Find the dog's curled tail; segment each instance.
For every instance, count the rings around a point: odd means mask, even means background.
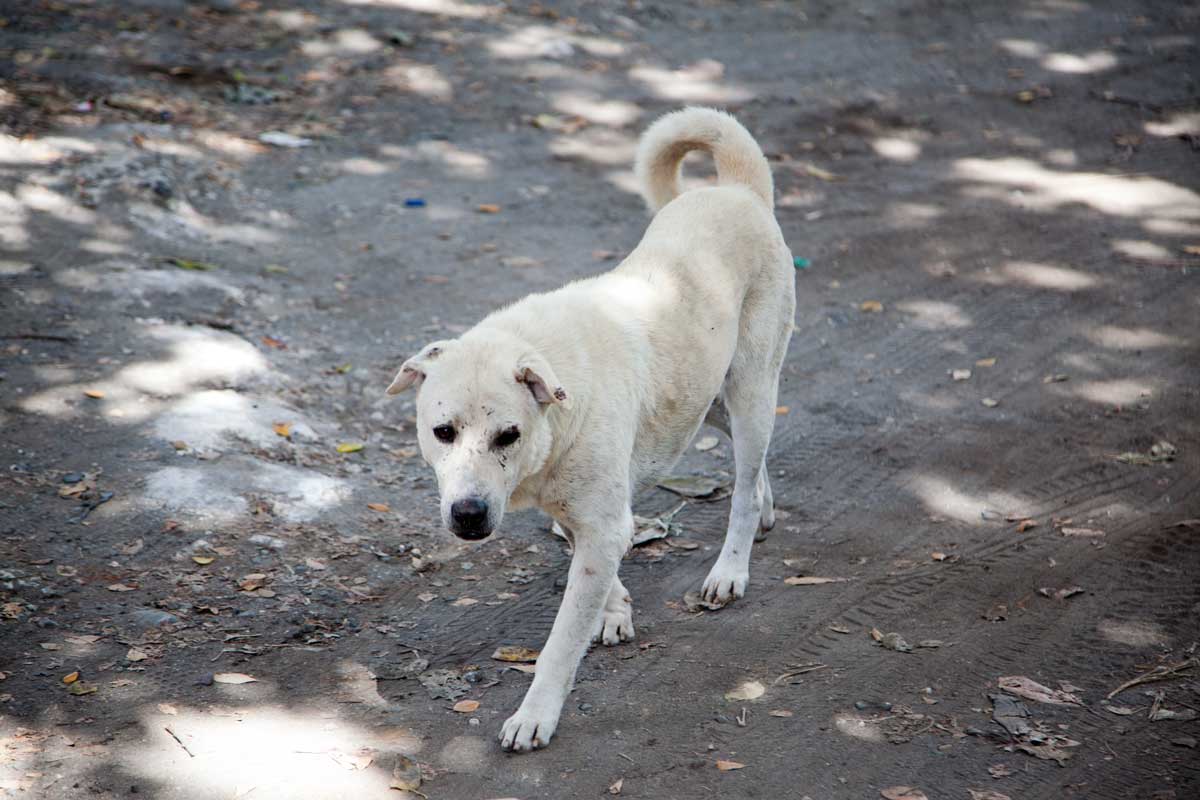
[[[716,165],[719,183],[723,185],[737,184],[747,186],[773,210],[773,181],[768,163],[759,146],[750,133],[731,115],[714,109],[699,107],[689,107],[663,115],[645,131],[639,142],[635,163],[635,170],[645,199],[652,212],[656,212],[680,194],[679,177],[681,161],[688,152],[699,149],[710,152]]]

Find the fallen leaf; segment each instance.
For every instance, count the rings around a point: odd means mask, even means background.
[[[103,399],[105,396],[105,392],[98,390],[92,389],[84,390],[84,394],[88,397],[94,399]]]
[[[942,562],[947,560],[948,556],[945,552],[935,551],[930,554],[933,561]]]
[[[1011,800],[1010,796],[1002,793],[990,790],[967,789],[971,796],[971,800]]]
[[[879,313],[883,311],[883,306],[880,301],[872,300],[861,302],[859,309],[860,311],[870,313]]]
[[[312,557],[306,557],[305,564],[309,569],[320,571],[327,569],[327,565],[324,563]]]
[[[507,645],[499,648],[492,654],[491,658],[497,660],[507,662],[535,662],[540,654],[540,651],[521,646],[511,645]]]
[[[174,705],[167,703],[157,703],[157,709],[161,714],[173,716],[178,714],[178,710]]]
[[[149,658],[148,654],[136,648],[130,648],[127,652],[125,657],[127,661],[134,662],[139,662]]]
[[[414,760],[402,755],[398,755],[393,769],[389,788],[410,792],[415,792],[421,786],[422,778],[421,768]]]
[[[528,674],[536,674],[536,664],[511,664],[506,667],[506,669],[511,669]]]
[[[988,767],[988,771],[991,776],[996,779],[1013,775],[1012,771],[1006,764],[996,764]]]
[[[975,361],[975,367],[992,367],[997,363],[997,359],[994,357],[980,359]]]
[[[217,268],[215,264],[175,257],[167,259],[167,261],[179,268],[190,271],[210,271]]]
[[[1064,382],[1069,380],[1069,375],[1060,373],[1056,374],[1045,375],[1042,380],[1043,384],[1047,384],[1059,382]]]
[[[1121,716],[1129,716],[1138,713],[1138,709],[1133,707],[1109,705],[1101,703],[1101,707],[1110,713]]]
[[[75,671],[63,676],[61,680],[63,684],[71,684],[78,680],[81,674],[77,671]]]
[[[291,433],[291,423],[274,423],[272,427],[274,432],[279,436],[284,437],[290,437]]]
[[[608,793],[611,795],[620,795],[623,785],[623,778],[619,779],[608,787]]]
[[[1181,250],[1186,254],[1193,255],[1200,255],[1200,245],[1194,244],[1182,246]]]
[[[238,685],[253,682],[257,682],[258,679],[243,673],[217,673],[213,675],[213,682],[223,684]]]
[[[262,343],[274,349],[278,349],[280,350],[287,349],[287,344],[283,341],[274,337],[264,335],[260,338]]]
[[[364,445],[361,443],[341,443],[336,446],[336,451],[342,454],[346,454],[358,452],[364,449]]]
[[[453,706],[453,711],[460,713],[471,713],[477,710],[480,706],[479,701],[467,699],[469,700],[461,700]]]
[[[215,558],[211,556],[193,556],[192,559],[196,564],[203,566],[209,565],[215,561]]]
[[[735,761],[727,760],[718,760],[715,765],[719,771],[730,771],[742,769],[747,765]]]
[[[966,381],[970,379],[972,375],[972,371],[968,369],[955,369],[950,371],[953,381]]]
[[[107,585],[106,590],[114,592],[124,592],[135,591],[137,587],[126,585],[122,583]]]
[[[732,701],[747,701],[754,700],[762,696],[765,692],[765,687],[760,681],[746,681],[741,684],[735,689],[725,693],[725,699]]]
[[[72,644],[81,645],[88,645],[93,644],[101,639],[102,637],[98,635],[73,635],[65,637],[65,641]]]
[[[1037,745],[1023,744],[1018,744],[1016,749],[1043,760],[1053,760],[1062,767],[1072,754],[1050,744]]]
[[[1096,538],[1106,536],[1105,532],[1097,529],[1078,527],[1064,527],[1059,530],[1064,536],[1086,538]]]
[[[786,415],[790,413],[790,407],[786,405],[777,406],[775,412],[777,416]]]
[[[261,587],[266,581],[267,576],[262,573],[252,573],[242,577],[239,582],[239,588],[245,591],[253,591]]]
[[[997,684],[1000,689],[1006,692],[1023,698],[1054,705],[1082,705],[1081,700],[1073,694],[1063,691],[1051,689],[1023,676],[1005,676],[997,679]]]
[[[785,585],[800,586],[821,585],[825,584],[845,582],[849,581],[850,578],[836,577],[798,576],[790,577],[784,579]]]
[[[417,596],[417,599],[424,603],[428,603],[437,597],[438,595],[434,593],[430,592],[423,592]]]
[[[355,753],[335,753],[331,755],[334,761],[347,770],[360,770],[364,769],[372,763],[374,759],[374,754],[371,750]]]
[[[77,681],[68,685],[68,692],[73,695],[80,696],[95,693],[98,691],[96,686],[81,681]]]
[[[825,182],[835,182],[843,180],[842,177],[828,171],[808,162],[800,162],[796,165],[809,175]]]
[[[382,513],[386,513],[391,511],[390,506],[385,503],[368,503],[367,506],[370,509]]]
[[[1018,533],[1022,533],[1037,526],[1037,522],[1031,519],[1023,519],[1018,523],[1017,530]]]
[[[461,597],[450,604],[453,606],[460,607],[466,607],[474,605],[480,602],[479,600],[468,597]]]
[[[501,206],[497,204],[489,203],[479,204],[476,209],[479,213],[494,214],[501,212]]]
[[[981,399],[981,404],[986,407],[991,408],[997,407],[999,405],[999,401],[989,397]]]
[[[928,800],[927,796],[922,790],[907,786],[892,786],[880,790],[880,795],[887,800]]]
[[[850,628],[841,625],[835,624],[831,624],[827,626],[829,630],[842,634],[849,634],[852,632]]]
[[[711,450],[719,444],[719,439],[714,436],[705,436],[696,442],[695,449],[702,452]]]
[[[879,629],[872,627],[869,632],[870,637],[877,642],[881,642],[884,635]]]
[[[794,712],[788,710],[780,709],[776,709],[768,712],[769,716],[782,718],[786,718],[794,716]]]

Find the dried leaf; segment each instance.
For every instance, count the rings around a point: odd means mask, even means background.
[[[878,628],[872,627],[869,632],[870,637],[877,642],[882,642],[884,635]]]
[[[968,369],[955,369],[951,371],[952,380],[957,381],[966,381],[970,379],[972,375],[972,371]]]
[[[730,771],[742,769],[746,766],[745,764],[729,760],[718,760],[715,765],[719,771]]]
[[[998,779],[1004,777],[1011,776],[1013,773],[1011,769],[1005,764],[996,764],[988,767],[989,774],[994,778]]]
[[[762,696],[765,692],[765,687],[760,681],[745,681],[736,688],[730,691],[725,694],[725,699],[732,701],[747,701],[754,700]]]
[[[135,591],[137,587],[126,585],[122,583],[107,585],[106,590],[114,592],[124,592]]]
[[[947,560],[948,556],[945,552],[935,551],[930,554],[933,561],[942,562]]]
[[[1121,716],[1129,716],[1138,713],[1138,709],[1133,707],[1109,705],[1101,703],[1101,707],[1110,713]]]
[[[849,581],[849,578],[835,577],[799,576],[789,577],[784,579],[785,585],[800,586],[806,586],[845,582]]]
[[[491,657],[496,660],[507,662],[535,662],[540,654],[540,651],[521,646],[511,645],[507,645],[499,648],[493,653]]]
[[[127,661],[134,662],[139,662],[149,658],[148,654],[136,648],[130,648],[127,652],[125,657]]]
[[[479,701],[467,699],[468,700],[461,700],[453,706],[453,711],[460,713],[471,713],[477,710],[480,706]]]
[[[56,651],[61,649],[61,645],[54,643],[41,643],[40,646],[43,649],[49,651]]]
[[[385,503],[368,503],[367,506],[371,510],[382,513],[387,513],[391,511],[390,506]]]
[[[417,596],[417,599],[424,603],[428,603],[437,597],[438,595],[434,593],[430,592],[423,592]]]
[[[999,405],[999,401],[989,397],[981,399],[981,404],[986,407],[991,408],[997,407]]]
[[[975,367],[992,367],[997,363],[997,359],[994,357],[988,357],[990,358],[985,358],[975,361]]]
[[[479,600],[468,597],[461,597],[450,604],[453,606],[460,607],[467,607],[472,606],[480,602]]]
[[[65,641],[71,644],[82,645],[88,645],[93,644],[101,639],[102,637],[98,635],[86,634],[88,635],[73,635],[65,637]]]
[[[257,682],[258,679],[243,673],[217,673],[213,675],[213,682],[223,684],[238,685],[253,682]]]
[[[895,786],[885,788],[880,790],[880,795],[887,800],[928,800],[927,796],[922,790],[907,786]]]
[[[267,576],[262,573],[252,573],[242,577],[239,582],[239,588],[245,591],[253,591],[261,587],[266,581]]]
[[[287,344],[283,341],[277,338],[265,335],[261,337],[261,342],[265,345],[274,349],[282,350],[287,349]]]
[[[94,399],[103,399],[105,396],[105,392],[98,390],[93,389],[89,389],[84,391],[85,396]]]
[[[402,755],[398,755],[393,769],[389,788],[410,792],[416,792],[421,785],[422,775],[420,766],[414,760]]]
[[[1054,705],[1083,705],[1078,697],[1068,692],[1051,689],[1023,676],[1005,676],[997,679],[997,683],[1000,689],[1006,692],[1023,698]]]
[[[872,300],[861,302],[859,309],[860,311],[870,313],[878,313],[882,312],[884,308],[882,303],[880,301]]]
[[[1037,522],[1031,519],[1024,519],[1019,522],[1016,530],[1019,534],[1038,526]]]
[[[505,668],[507,669],[511,669],[528,674],[536,674],[536,664],[511,664]]]
[[[1011,800],[1011,797],[1005,794],[991,790],[967,789],[971,796],[971,800]]]
[[[611,795],[620,795],[623,785],[623,778],[619,779],[608,787],[608,793]]]
[[[808,162],[801,162],[797,164],[806,174],[826,182],[835,182],[843,180],[843,178],[835,174]]]
[[[80,696],[95,693],[98,691],[96,686],[81,681],[77,681],[68,685],[68,692],[73,695]]]
[[[486,203],[484,204],[479,204],[476,209],[479,213],[494,214],[501,212],[501,208],[500,204]]]
[[[1072,754],[1056,747],[1050,744],[1037,745],[1023,744],[1018,744],[1016,749],[1043,760],[1053,760],[1062,767]]]
[[[849,634],[852,632],[850,628],[841,625],[835,624],[831,624],[827,626],[829,630],[833,631],[840,634]]]
[[[786,405],[781,405],[776,407],[775,413],[778,416],[788,415],[790,412],[790,407]]]
[[[272,427],[274,432],[279,436],[287,438],[286,437],[291,437],[292,427],[291,423],[274,423]]]
[[[196,564],[203,566],[209,565],[215,561],[215,557],[209,556],[193,556],[192,559]]]
[[[374,759],[374,755],[373,751],[367,750],[354,753],[336,753],[332,754],[333,760],[345,769],[355,771],[364,769],[370,765]]]
[[[1085,538],[1096,538],[1106,536],[1105,532],[1097,529],[1078,527],[1064,527],[1059,529],[1063,536]]]
[[[698,440],[694,446],[696,450],[702,452],[711,450],[719,444],[719,439],[714,436],[705,436]]]
[[[61,680],[63,684],[71,684],[75,682],[79,679],[80,675],[79,671],[75,671],[63,676]]]
[[[363,450],[365,446],[361,443],[341,443],[336,446],[336,452],[343,454],[355,453]]]
[[[786,718],[794,716],[794,712],[788,710],[780,709],[776,709],[768,712],[769,716],[782,718]]]

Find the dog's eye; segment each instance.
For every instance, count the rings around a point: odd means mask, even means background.
[[[520,435],[519,429],[515,426],[503,430],[497,434],[493,441],[494,447],[499,448],[507,447],[513,444],[519,439]]]
[[[453,426],[448,424],[445,424],[434,427],[433,432],[436,438],[440,441],[448,444],[453,442],[456,437],[456,432]]]

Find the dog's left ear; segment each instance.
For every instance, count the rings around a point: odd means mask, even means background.
[[[518,382],[526,385],[537,402],[544,405],[556,404],[565,409],[569,409],[571,405],[570,398],[558,380],[549,364],[542,356],[534,354],[523,358],[516,368],[515,377]]]
[[[404,391],[414,385],[419,386],[426,376],[429,364],[439,356],[445,348],[451,345],[452,340],[434,342],[427,345],[415,355],[404,362],[400,370],[386,390],[387,395],[394,395]]]

